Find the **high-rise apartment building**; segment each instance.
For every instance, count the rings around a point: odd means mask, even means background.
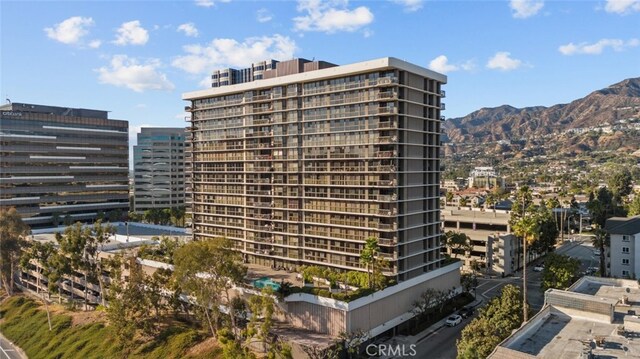
[[[185,128],[165,128],[143,127],[137,137],[137,144],[134,148],[134,210],[140,212],[154,208],[167,208],[185,206],[185,153]]]
[[[1,143],[0,178],[0,206],[12,206],[17,208],[27,224],[34,226],[43,226],[71,221],[95,219],[99,213],[108,214],[112,211],[127,213],[129,207],[128,174],[128,121],[109,119],[107,111],[16,103],[0,106],[0,139]]]
[[[377,238],[381,256],[390,262],[385,274],[402,281],[441,267],[439,190],[440,176],[440,142],[445,76],[394,58],[384,58],[343,66],[298,59],[279,63],[264,79],[183,94],[183,99],[191,101],[191,126],[188,130],[192,144],[191,187],[194,237],[226,237],[232,239],[247,262],[270,266],[297,267],[301,265],[317,265],[346,270],[366,270],[359,257],[367,238]]]

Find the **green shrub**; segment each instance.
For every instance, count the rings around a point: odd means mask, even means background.
[[[0,313],[4,321],[0,324],[0,330],[8,338],[24,350],[30,359],[70,358],[87,359],[117,358],[123,357],[115,343],[111,328],[100,322],[82,325],[72,326],[72,319],[69,315],[51,314],[52,331],[49,331],[46,312],[40,309],[38,305],[34,300],[23,297],[14,297],[6,300],[0,307]],[[203,334],[182,324],[178,324],[170,327],[148,343],[143,344],[129,357],[134,358],[180,358],[185,357],[187,351],[205,338]],[[202,357],[213,358],[220,358],[220,350],[216,348]]]

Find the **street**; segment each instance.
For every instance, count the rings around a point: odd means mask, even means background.
[[[448,359],[457,358],[456,341],[461,338],[461,333],[465,326],[478,315],[477,311],[472,317],[464,319],[460,325],[453,327],[442,327],[429,336],[418,342],[416,349],[417,353],[415,357],[419,358]],[[598,266],[598,258],[594,257],[589,237],[585,236],[574,242],[568,242],[555,251],[559,254],[564,254],[579,259],[582,264],[580,271],[584,271],[589,267]],[[512,277],[491,279],[479,279],[479,284],[476,290],[476,295],[485,301],[480,307],[499,295],[502,288],[508,284],[512,284],[522,288],[522,281],[521,272],[517,276]],[[544,293],[540,290],[542,273],[533,271],[534,264],[532,262],[527,269],[527,296],[528,302],[534,314],[538,312],[544,304]]]
[[[3,359],[24,359],[21,355],[17,350],[12,344],[12,343],[7,340],[2,336],[0,336],[0,358]]]

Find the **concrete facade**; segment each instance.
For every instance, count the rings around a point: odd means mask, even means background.
[[[609,233],[610,237],[609,258],[610,268],[609,268],[611,276],[622,278],[640,278],[640,216],[626,218],[618,218],[616,217],[608,219],[605,226],[605,230]]]
[[[463,259],[465,269],[470,269],[473,260],[486,270],[501,275],[509,275],[522,266],[522,247],[517,238],[513,235],[509,224],[510,212],[502,210],[485,210],[478,208],[445,207],[441,212],[441,219],[443,223],[445,232],[450,231],[465,233],[471,240],[472,247],[471,251],[463,253],[457,253],[457,257]],[[447,249],[449,255],[456,256],[451,250]]]
[[[14,206],[27,224],[33,227],[53,225],[54,220],[59,223],[71,221],[89,221],[95,219],[99,212],[106,213],[113,211],[127,212],[129,207],[128,167],[129,163],[128,136],[128,121],[108,119],[107,111],[17,103],[0,106],[0,128],[1,154],[0,167],[0,206]]]
[[[185,128],[165,128],[143,127],[137,137],[137,144],[134,148],[134,211],[143,212],[148,209],[177,207],[185,205]]]
[[[226,237],[234,240],[237,249],[243,253],[245,262],[294,268],[303,265],[329,266],[339,270],[366,270],[358,259],[365,241],[369,237],[377,238],[381,255],[391,263],[386,274],[402,281],[441,268],[440,218],[439,208],[441,109],[445,76],[394,58],[384,58],[344,66],[306,68],[296,62],[290,71],[270,73],[274,77],[183,94],[183,99],[190,101],[191,123],[189,130],[192,152],[190,186],[194,237]]]
[[[332,299],[320,297],[304,293],[293,294],[285,298],[286,319],[293,327],[312,330],[321,333],[337,336],[342,332],[351,332],[361,330],[369,333],[372,338],[404,322],[413,317],[411,311],[413,304],[423,291],[429,288],[445,291],[451,291],[452,295],[460,293],[460,271],[461,261],[449,265],[384,289],[373,294],[347,303]]]

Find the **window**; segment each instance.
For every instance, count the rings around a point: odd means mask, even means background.
[[[626,254],[630,253],[629,247],[622,247],[622,253],[626,253]]]
[[[629,265],[629,259],[622,259],[622,265]]]
[[[629,277],[629,271],[625,270],[622,271],[622,276],[625,277]]]
[[[630,240],[630,236],[626,235],[623,235],[622,237],[622,241],[625,242],[629,242]]]

